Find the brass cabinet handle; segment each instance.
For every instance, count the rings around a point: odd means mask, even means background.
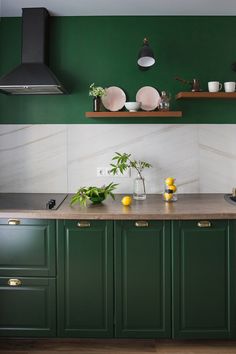
[[[148,221],[136,221],[135,224],[136,227],[148,227],[149,225]]]
[[[212,226],[211,222],[206,220],[202,221],[198,221],[197,226],[201,228],[208,228]]]
[[[9,219],[8,222],[9,225],[19,225],[20,224],[20,220],[18,219]]]
[[[85,221],[79,221],[77,224],[78,227],[81,228],[86,228],[91,226],[90,223],[91,222]]]
[[[19,279],[9,279],[8,281],[8,285],[14,287],[21,286],[22,285],[22,281]]]

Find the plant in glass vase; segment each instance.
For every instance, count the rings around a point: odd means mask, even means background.
[[[92,83],[89,88],[89,96],[92,96],[93,98],[93,110],[94,112],[102,110],[101,109],[101,97],[106,94],[106,90],[102,87],[100,86],[96,86],[94,85],[96,84]]]
[[[144,161],[136,160],[131,158],[131,154],[123,153],[116,152],[114,157],[111,160],[115,162],[110,164],[111,168],[110,173],[114,174],[113,175],[117,174],[118,171],[123,174],[126,169],[131,168],[135,169],[138,175],[138,176],[134,181],[134,188],[133,195],[134,199],[141,200],[147,199],[146,198],[146,191],[145,180],[142,174],[143,169],[152,167],[153,166],[149,163]]]

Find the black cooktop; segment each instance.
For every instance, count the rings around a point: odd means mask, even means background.
[[[60,193],[0,193],[0,210],[4,209],[31,210],[56,210],[66,198],[68,194]]]

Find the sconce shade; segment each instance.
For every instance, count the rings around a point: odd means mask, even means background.
[[[155,60],[153,51],[148,44],[148,40],[145,38],[144,37],[143,46],[139,52],[138,56],[138,60],[137,62],[140,67],[142,67],[147,68],[152,66],[153,64],[154,66]]]

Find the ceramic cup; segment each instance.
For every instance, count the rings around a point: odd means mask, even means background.
[[[209,92],[217,92],[221,90],[222,88],[222,84],[220,82],[216,81],[210,81],[212,82],[208,82],[208,88]]]
[[[225,82],[224,84],[224,88],[225,92],[235,92],[236,83],[234,82]]]

